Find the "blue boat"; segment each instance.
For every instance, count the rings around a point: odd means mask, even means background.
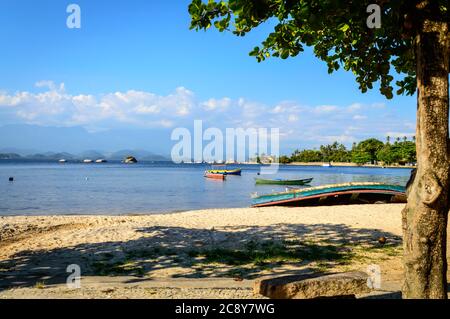
[[[353,183],[335,184],[299,189],[291,189],[284,192],[279,192],[271,194],[256,196],[252,199],[252,207],[277,206],[317,206],[343,204],[360,204],[383,203],[402,203],[406,202],[406,190],[404,186],[387,184],[372,182],[351,182]]]

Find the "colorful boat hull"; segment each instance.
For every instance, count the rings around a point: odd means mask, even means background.
[[[405,187],[398,185],[391,185],[379,183],[348,183],[344,184],[339,184],[327,185],[283,192],[258,196],[252,199],[252,207],[277,206],[315,206],[345,204],[358,204],[383,202],[393,202],[402,203],[406,202],[406,198]]]
[[[255,183],[259,185],[305,185],[310,183],[314,179],[312,178],[296,180],[286,180],[278,179],[280,180],[274,179],[276,180],[268,179],[263,179],[255,178]]]
[[[225,174],[218,174],[210,173],[206,172],[204,176],[204,177],[212,179],[221,180],[225,180],[226,176]]]

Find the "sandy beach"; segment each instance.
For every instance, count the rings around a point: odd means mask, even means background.
[[[0,298],[256,298],[251,289],[254,280],[263,276],[323,272],[359,270],[365,271],[369,265],[375,264],[380,266],[382,274],[382,285],[399,289],[401,281],[401,210],[404,204],[380,204],[324,207],[214,209],[167,214],[126,216],[26,216],[0,217]],[[80,265],[82,280],[80,290],[66,287],[67,266],[73,264]],[[388,240],[383,246],[378,241],[379,236]]]

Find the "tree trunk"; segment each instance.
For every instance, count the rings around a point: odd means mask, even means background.
[[[447,298],[447,262],[446,257],[447,223],[449,207],[449,132],[448,128],[449,110],[448,84],[449,62],[449,50],[448,23],[445,18],[432,3],[438,1],[423,1],[424,6],[419,9],[419,15],[423,18],[415,40],[415,48],[417,71],[417,117],[416,138],[418,166],[415,177],[408,189],[408,202],[402,213],[404,248],[404,275],[403,298]]]

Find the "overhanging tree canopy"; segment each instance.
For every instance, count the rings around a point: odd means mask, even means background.
[[[377,80],[380,84],[380,92],[388,98],[393,98],[393,78],[391,66],[404,77],[395,83],[398,87],[397,93],[414,94],[416,87],[414,52],[412,44],[417,26],[414,7],[414,1],[364,0],[351,1],[345,0],[307,0],[303,1],[289,0],[236,0],[204,3],[200,0],[194,0],[188,8],[192,18],[191,28],[200,29],[207,29],[213,25],[220,31],[229,30],[239,36],[243,36],[262,23],[271,20],[277,20],[274,30],[261,45],[254,48],[250,54],[260,61],[272,56],[284,59],[296,56],[304,50],[304,46],[312,46],[317,57],[326,62],[330,73],[342,67],[353,72],[362,92],[372,89]],[[370,15],[367,11],[368,5],[379,3],[382,9],[381,28],[368,28],[367,20]],[[447,1],[440,1],[441,9],[446,12]]]
[[[261,44],[249,53],[261,62],[272,55],[283,59],[296,56],[303,51],[305,45],[313,47],[315,55],[327,64],[330,73],[342,67],[353,72],[362,92],[372,89],[375,82],[379,83],[381,94],[392,99],[395,85],[397,94],[413,94],[418,87],[417,124],[416,135],[418,170],[410,184],[407,207],[403,211],[405,282],[403,292],[405,297],[432,298],[447,298],[446,268],[446,229],[449,205],[448,191],[450,182],[449,175],[449,153],[450,149],[448,125],[448,77],[449,67],[448,0],[249,0],[209,1],[193,0],[189,7],[189,12],[192,18],[191,28],[199,30],[214,26],[220,31],[228,30],[238,36],[243,36],[261,24],[270,20],[275,22],[274,29]],[[367,20],[372,12],[367,12],[370,4],[377,4],[381,9],[381,28],[368,28]],[[399,75],[399,81],[394,80],[394,69]]]

